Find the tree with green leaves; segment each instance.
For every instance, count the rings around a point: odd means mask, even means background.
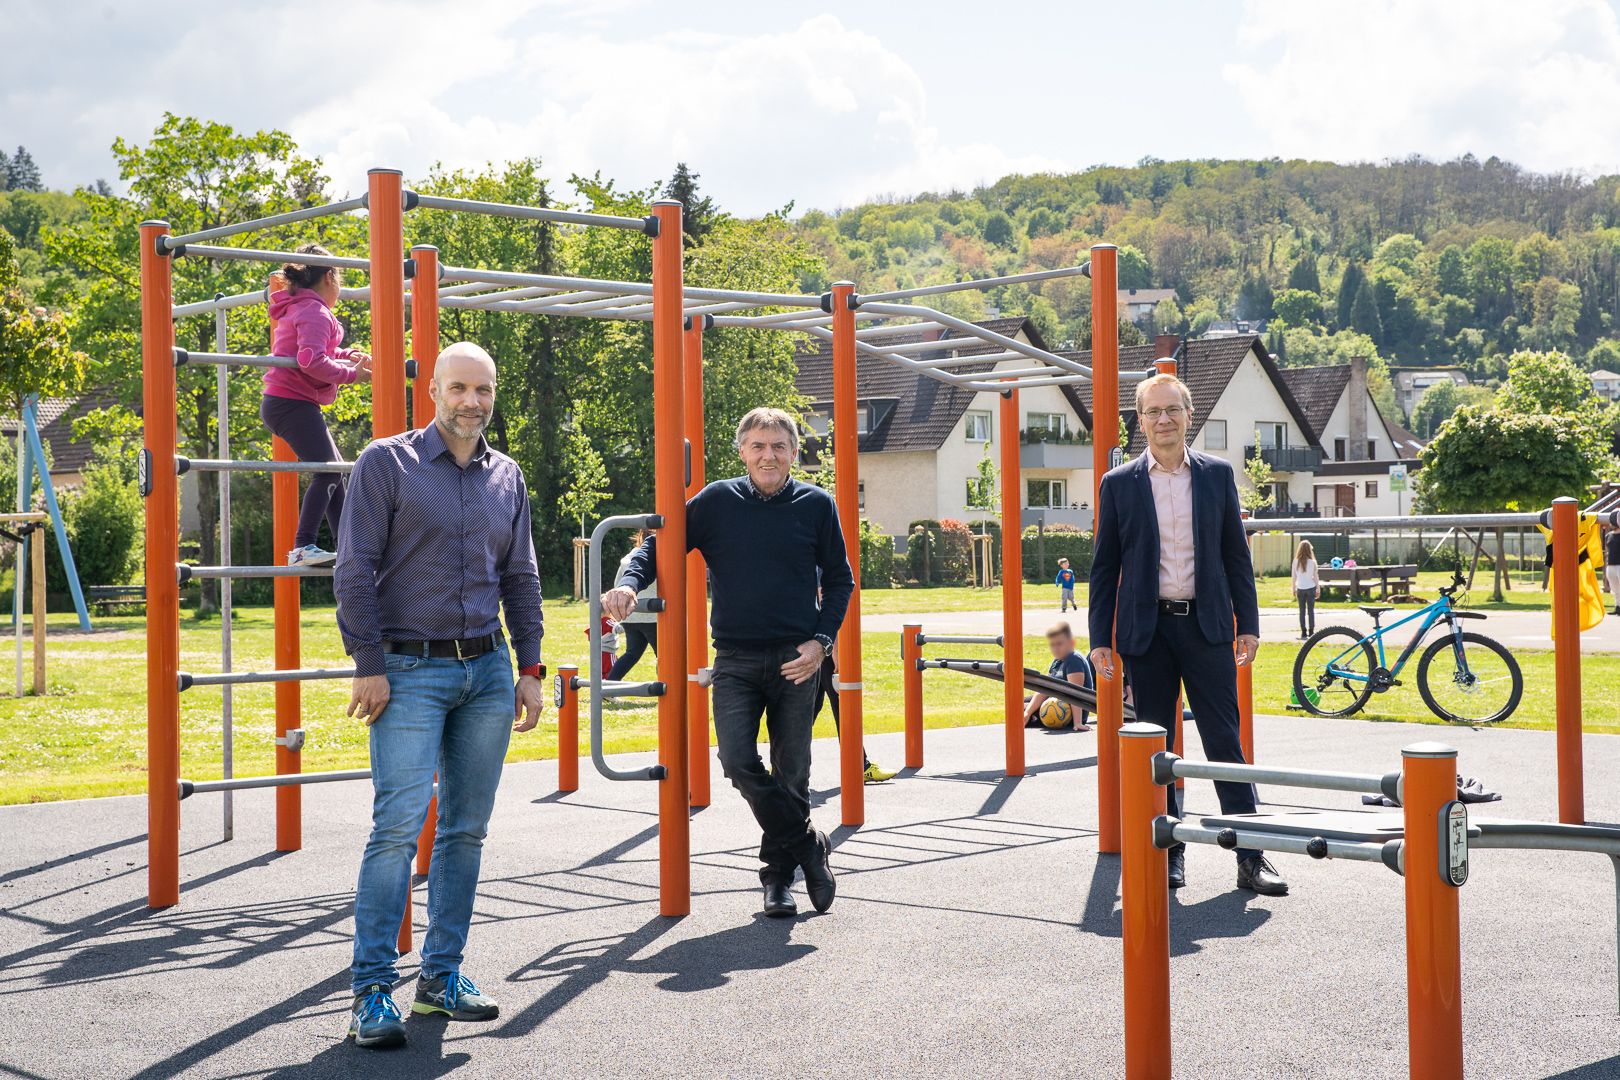
[[[1308,250],[1300,256],[1291,269],[1285,286],[1289,290],[1297,290],[1319,295],[1323,292],[1315,252]]]
[[[710,196],[697,197],[699,174],[690,171],[686,163],[681,162],[663,191],[663,196],[680,202],[683,209],[683,229],[685,246],[690,247],[701,245],[706,237],[724,217]]]
[[[1448,379],[1434,384],[1427,388],[1413,409],[1411,417],[1411,426],[1413,431],[1425,438],[1431,438],[1445,421],[1462,405],[1488,405],[1495,395],[1489,388],[1478,386],[1460,386]]]
[[[8,163],[0,156],[0,164],[3,164],[4,184],[0,190],[35,192],[42,192],[44,188],[40,172],[31,154],[23,146],[18,146],[15,154]]]
[[[142,380],[138,223],[150,219],[167,219],[174,233],[193,232],[328,202],[319,160],[302,157],[290,136],[277,131],[242,134],[225,125],[167,113],[146,145],[116,139],[112,149],[130,193],[124,197],[80,191],[88,216],[46,236],[48,259],[77,276],[56,278],[40,294],[76,307],[74,343],[90,356],[89,382],[118,397],[120,404],[100,414],[114,426],[140,405]],[[178,452],[191,457],[217,457],[215,368],[187,365],[175,370]],[[264,289],[268,268],[262,264],[187,257],[171,258],[174,302],[180,304]],[[287,250],[300,241],[315,240],[339,255],[365,255],[367,241],[365,219],[340,216],[237,236],[232,245]],[[268,457],[268,435],[258,418],[262,372],[240,368],[230,371],[232,447],[236,457]],[[263,305],[234,309],[229,316],[230,352],[268,353],[268,325]],[[218,473],[198,474],[201,555],[205,564],[217,561]],[[194,351],[215,352],[215,317],[205,313],[175,323],[175,344]],[[369,340],[369,308],[341,303],[337,313],[356,342]],[[350,402],[350,411],[364,413],[370,387],[345,387],[339,403]],[[204,610],[214,605],[214,581],[202,584]]]
[[[19,418],[28,399],[74,396],[83,386],[87,361],[85,354],[72,347],[73,326],[66,314],[31,304],[23,294],[15,246],[10,234],[0,229],[0,410]]]
[[[1341,277],[1336,299],[1336,317],[1338,328],[1342,331],[1353,327],[1351,314],[1361,287],[1365,281],[1365,274],[1360,264],[1354,261],[1347,263]]]
[[[1366,335],[1381,346],[1383,338],[1383,328],[1371,281],[1363,277],[1360,283],[1349,311],[1348,327],[1358,334]]]
[[[1471,296],[1469,283],[1467,257],[1460,245],[1450,244],[1443,250],[1436,263],[1436,283],[1442,295],[1464,298]]]
[[[999,518],[1000,510],[999,489],[1000,471],[996,466],[989,445],[985,444],[981,458],[977,464],[975,477],[969,479],[966,504],[967,508],[978,511],[986,516],[980,519],[981,534],[987,534],[989,520]]]
[[[1313,326],[1320,323],[1322,316],[1321,298],[1317,293],[1289,287],[1277,296],[1273,305],[1276,317],[1291,327]]]
[[[1243,470],[1245,477],[1249,482],[1249,488],[1239,488],[1240,504],[1252,514],[1260,509],[1270,506],[1274,499],[1275,491],[1273,487],[1273,470],[1260,453],[1256,452],[1253,456],[1246,459]]]

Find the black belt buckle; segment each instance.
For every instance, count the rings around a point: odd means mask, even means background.
[[[1184,599],[1161,599],[1158,602],[1160,613],[1181,616],[1190,615],[1192,601]]]

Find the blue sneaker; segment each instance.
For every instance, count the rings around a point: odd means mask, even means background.
[[[289,552],[287,558],[287,566],[321,566],[330,565],[335,562],[336,554],[322,549],[312,544],[300,548],[296,548]]]
[[[354,996],[348,1034],[355,1038],[357,1046],[368,1048],[387,1048],[405,1045],[406,1031],[399,1011],[391,996],[391,989],[381,984],[373,984]]]
[[[447,975],[431,978],[423,977],[419,979],[412,1011],[419,1014],[441,1013],[455,1020],[470,1021],[484,1021],[496,1019],[499,1014],[498,1001],[483,995],[471,981],[457,973]]]

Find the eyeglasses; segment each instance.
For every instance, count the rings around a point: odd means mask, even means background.
[[[1173,406],[1165,408],[1153,408],[1144,411],[1143,418],[1149,422],[1155,422],[1162,417],[1167,417],[1173,421],[1179,420],[1188,410],[1181,406]]]

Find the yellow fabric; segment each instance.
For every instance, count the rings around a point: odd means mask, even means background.
[[[1606,608],[1599,586],[1596,567],[1602,563],[1602,541],[1597,516],[1581,515],[1577,537],[1578,585],[1578,613],[1580,630],[1584,632],[1598,625],[1605,618]],[[1554,592],[1555,572],[1549,564],[1548,591],[1550,595]],[[1552,540],[1552,530],[1537,525],[1550,546]],[[1551,634],[1556,640],[1556,625]]]

